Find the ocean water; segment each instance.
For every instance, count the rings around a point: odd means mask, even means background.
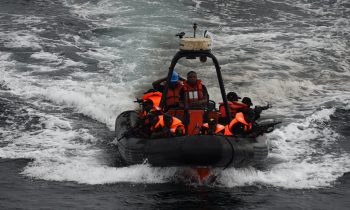
[[[89,1],[75,0],[1,0],[0,8],[0,209],[252,209],[350,209],[350,93],[350,2],[346,0],[263,0],[215,1],[182,0],[178,1],[152,0],[93,0]],[[115,147],[109,143],[114,140],[114,120],[123,111],[137,107],[133,100],[150,87],[151,82],[165,75],[178,46],[178,39],[174,34],[183,31],[191,35],[193,22],[198,24],[198,36],[207,30],[213,35],[213,53],[220,62],[226,89],[252,98],[254,105],[264,105],[269,102],[274,107],[262,113],[262,119],[272,118],[284,121],[275,131],[267,135],[270,146],[269,157],[261,168],[215,169],[214,173],[218,178],[215,183],[198,183],[187,180],[180,175],[183,168],[155,168],[146,164],[123,167]],[[188,60],[182,60],[176,67],[181,76],[194,69],[207,87],[211,98],[217,102],[221,101],[217,79],[211,62],[204,63]]]

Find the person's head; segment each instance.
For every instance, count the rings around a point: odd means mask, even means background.
[[[147,99],[142,102],[142,107],[144,111],[149,112],[153,107],[153,101],[149,99]]]
[[[171,115],[166,113],[166,114],[163,115],[163,118],[165,127],[171,128],[169,127],[172,125],[173,121],[173,119]]]
[[[170,82],[172,83],[176,83],[179,79],[179,76],[175,69],[174,70],[172,74]]]
[[[243,103],[249,106],[249,107],[253,105],[253,104],[250,98],[249,97],[245,97],[242,99],[242,103]]]
[[[253,121],[255,118],[255,114],[254,110],[250,108],[251,109],[246,110],[243,114],[244,114],[245,121],[248,123],[254,122]]]
[[[217,124],[217,122],[214,118],[210,118],[208,122],[208,125],[209,129],[215,129]]]
[[[193,71],[191,71],[187,73],[187,83],[191,84],[195,84],[197,81],[197,73]]]
[[[227,100],[232,102],[237,101],[239,100],[237,99],[241,99],[240,98],[235,92],[229,92],[227,95]]]
[[[173,71],[171,79],[169,85],[170,88],[175,88],[179,79],[179,76],[175,69],[173,70],[175,71]]]
[[[207,61],[207,57],[205,56],[201,56],[199,57],[201,62],[204,63]]]

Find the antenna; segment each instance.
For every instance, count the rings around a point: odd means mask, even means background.
[[[196,37],[196,33],[197,25],[196,23],[193,24],[194,34],[194,39]]]

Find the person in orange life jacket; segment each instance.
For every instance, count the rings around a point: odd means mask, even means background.
[[[174,108],[179,107],[180,95],[180,89],[181,91],[183,85],[181,81],[185,81],[185,79],[178,75],[178,74],[174,69],[169,85],[168,91],[167,92],[166,103],[166,107],[169,108]],[[166,77],[153,82],[152,85],[154,89],[160,92],[163,92],[164,88],[165,87],[167,78]]]
[[[141,104],[142,109],[141,112],[141,117],[145,117],[148,114],[152,112],[157,114],[161,114],[163,113],[160,107],[159,106],[155,106],[154,107],[153,102],[151,99],[148,99],[144,100]]]
[[[200,133],[200,134],[205,135],[207,135],[224,134],[225,126],[217,123],[218,122],[214,119],[213,118],[209,119],[208,123],[204,123],[202,126]]]
[[[189,71],[187,75],[187,79],[184,83],[184,85],[180,92],[180,99],[183,104],[185,108],[185,109],[191,107],[207,107],[209,98],[208,92],[206,87],[200,82],[202,81],[197,79],[197,73],[193,71]]]
[[[152,100],[148,99],[144,100],[143,100],[141,104],[141,108],[142,108],[141,112],[141,116],[145,117],[151,110],[153,108],[153,104]]]
[[[141,118],[140,118],[138,123],[137,124],[141,126],[137,126],[137,129],[133,129],[131,134],[129,135],[140,136],[138,137],[148,138],[150,137],[152,133],[152,129],[151,128],[155,126],[157,123],[159,119],[158,120],[159,113],[157,112],[150,111],[148,114]]]
[[[255,120],[259,119],[260,117],[261,112],[264,110],[266,110],[272,107],[270,104],[265,105],[267,106],[255,106],[254,110],[255,114]],[[242,103],[246,104],[249,108],[252,106],[253,106],[253,104],[250,98],[249,97],[245,97],[242,99]]]
[[[144,93],[144,94],[141,100],[141,108],[142,108],[141,112],[141,116],[145,117],[150,111],[155,111],[160,110],[160,107],[159,107],[162,95],[163,94],[153,89],[151,89]]]
[[[241,98],[234,92],[229,92],[227,95],[228,104],[230,109],[231,115],[233,117],[235,116],[238,111],[242,111],[249,108],[246,104],[242,103],[237,100]],[[226,118],[226,114],[225,107],[223,102],[220,102],[219,109],[222,118]]]
[[[160,102],[162,97],[162,93],[154,89],[149,89],[147,92],[146,91],[142,97],[142,101],[143,100],[149,99],[152,100],[153,104],[153,106],[158,106],[158,107],[160,106]]]
[[[151,134],[151,138],[157,138],[173,136],[181,136],[185,133],[185,128],[181,121],[181,120],[168,114],[163,114],[165,115],[160,115],[159,114],[157,123],[154,124],[151,128],[152,133]]]
[[[250,108],[250,109],[247,110],[243,112],[238,112],[235,117],[229,124],[225,126],[225,135],[243,135],[251,133],[253,129],[254,120],[255,116],[254,110]]]

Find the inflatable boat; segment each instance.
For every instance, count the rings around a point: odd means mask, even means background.
[[[217,110],[215,102],[211,101],[206,108],[174,109],[167,109],[165,106],[166,97],[169,86],[165,85],[160,104],[160,108],[181,119],[188,118],[184,120],[186,129],[185,135],[181,136],[161,138],[156,139],[138,136],[132,132],[140,117],[138,112],[133,110],[123,112],[117,117],[115,126],[116,136],[115,142],[123,160],[127,165],[140,164],[146,162],[152,166],[163,167],[183,166],[198,167],[242,167],[254,164],[265,160],[268,154],[268,147],[267,138],[263,135],[252,136],[248,137],[231,135],[200,135],[196,128],[206,122],[206,118],[213,118],[217,120],[220,118],[220,112]],[[217,59],[211,52],[211,38],[205,35],[201,38],[191,37],[183,37],[184,33],[178,34],[180,41],[180,49],[173,58],[167,74],[166,84],[169,84],[175,67],[179,59],[184,58],[194,60],[198,58],[202,62],[206,62],[208,58],[212,59],[216,72],[222,98],[226,113],[230,113],[228,102],[221,73],[221,68]],[[232,116],[228,114],[225,118],[225,122],[231,122]]]

